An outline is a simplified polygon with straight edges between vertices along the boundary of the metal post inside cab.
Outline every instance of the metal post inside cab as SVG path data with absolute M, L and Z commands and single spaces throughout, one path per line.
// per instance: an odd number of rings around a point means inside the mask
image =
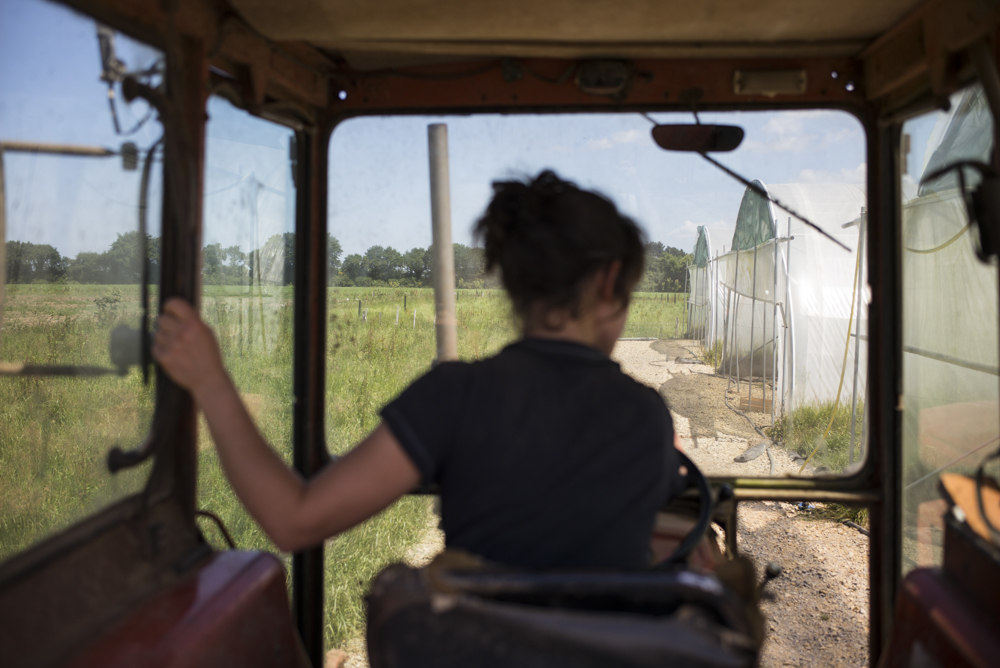
M 447 129 L 447 124 L 430 124 L 428 130 L 432 227 L 432 280 L 435 297 L 435 319 L 438 362 L 457 359 L 457 340 L 455 292 L 454 253 L 452 244 Z

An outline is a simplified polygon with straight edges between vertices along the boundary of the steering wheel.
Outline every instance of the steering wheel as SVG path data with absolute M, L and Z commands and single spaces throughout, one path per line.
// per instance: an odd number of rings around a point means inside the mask
M 703 473 L 685 453 L 678 451 L 680 458 L 680 465 L 687 468 L 687 486 L 697 488 L 699 496 L 699 514 L 696 524 L 683 539 L 673 553 L 655 565 L 652 570 L 670 570 L 687 558 L 706 533 L 710 524 L 716 500 L 709 484 Z

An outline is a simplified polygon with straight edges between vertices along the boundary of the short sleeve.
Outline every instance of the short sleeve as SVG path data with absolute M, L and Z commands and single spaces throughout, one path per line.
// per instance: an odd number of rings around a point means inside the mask
M 463 411 L 463 400 L 470 369 L 469 364 L 458 362 L 447 362 L 439 365 L 411 384 L 395 399 L 382 409 L 381 416 L 406 453 L 417 467 L 425 484 L 436 482 L 443 461 L 455 441 L 459 418 Z

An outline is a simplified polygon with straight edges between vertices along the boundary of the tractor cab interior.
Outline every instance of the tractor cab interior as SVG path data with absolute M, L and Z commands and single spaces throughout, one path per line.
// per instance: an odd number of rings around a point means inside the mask
M 1000 245 L 1000 165 L 995 138 L 1000 109 L 1000 7 L 987 0 L 765 2 L 443 2 L 308 0 L 0 0 L 0 665 L 324 665 L 331 640 L 366 625 L 359 591 L 367 591 L 367 654 L 372 666 L 531 665 L 770 665 L 761 648 L 776 630 L 761 609 L 780 564 L 753 563 L 739 552 L 740 508 L 754 503 L 839 504 L 864 516 L 867 606 L 855 615 L 866 628 L 869 665 L 986 665 L 1000 648 L 1000 609 L 983 593 L 1000 584 L 995 452 L 1000 442 L 1000 327 L 997 262 Z M 651 546 L 661 565 L 642 572 L 522 572 L 445 553 L 428 567 L 412 568 L 367 555 L 386 537 L 379 527 L 288 555 L 279 554 L 231 493 L 193 400 L 151 361 L 150 340 L 160 306 L 171 297 L 189 300 L 215 330 L 233 383 L 264 436 L 301 476 L 312 477 L 375 426 L 376 411 L 431 364 L 438 319 L 428 285 L 432 272 L 427 126 L 447 126 L 443 173 L 450 171 L 460 358 L 492 355 L 516 336 L 498 281 L 485 274 L 467 224 L 482 212 L 492 181 L 548 169 L 606 193 L 660 243 L 634 298 L 622 341 L 646 341 L 672 373 L 645 381 L 669 400 L 686 452 L 690 490 L 663 508 Z M 418 489 L 388 514 L 411 543 L 424 530 L 434 489 Z M 330 582 L 342 571 L 352 594 Z M 698 408 L 711 395 L 719 413 Z

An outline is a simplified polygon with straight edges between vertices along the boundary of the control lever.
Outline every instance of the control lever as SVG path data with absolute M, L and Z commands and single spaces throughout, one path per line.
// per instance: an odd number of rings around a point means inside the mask
M 109 343 L 109 352 L 112 363 L 117 369 L 119 375 L 124 376 L 132 366 L 143 366 L 144 377 L 147 373 L 146 356 L 143 351 L 143 331 L 120 324 L 112 330 Z M 154 425 L 144 442 L 135 450 L 125 451 L 116 446 L 109 451 L 107 458 L 107 465 L 110 472 L 115 473 L 120 470 L 137 466 L 150 457 L 154 450 L 156 442 L 154 435 L 156 430 Z M 147 349 L 152 339 L 152 333 L 146 332 Z

